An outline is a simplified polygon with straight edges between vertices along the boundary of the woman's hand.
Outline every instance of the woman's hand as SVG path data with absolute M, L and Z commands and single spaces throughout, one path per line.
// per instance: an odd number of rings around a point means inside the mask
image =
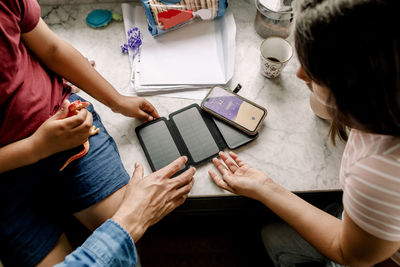
M 67 118 L 69 101 L 65 100 L 60 110 L 41 125 L 30 138 L 34 147 L 35 153 L 42 159 L 58 152 L 82 145 L 90 136 L 90 131 L 93 121 L 92 114 L 85 109 L 80 110 L 78 114 Z
M 139 163 L 135 164 L 135 170 L 131 179 L 127 186 L 124 197 L 119 208 L 112 218 L 127 230 L 130 234 L 135 242 L 138 241 L 147 229 L 147 228 L 156 223 L 177 207 L 184 203 L 194 183 L 193 176 L 196 170 L 193 166 L 175 178 L 170 179 L 170 177 L 180 170 L 187 161 L 187 157 L 180 157 L 165 167 L 143 178 L 143 168 Z
M 130 96 L 126 96 L 120 95 L 118 102 L 118 106 L 112 108 L 114 112 L 120 113 L 126 116 L 138 118 L 143 120 L 146 122 L 160 117 L 157 111 L 152 104 L 142 97 Z
M 255 199 L 260 200 L 262 195 L 265 194 L 265 188 L 274 183 L 268 176 L 259 170 L 252 167 L 245 163 L 233 152 L 228 152 L 232 159 L 231 159 L 223 152 L 219 152 L 219 155 L 227 167 L 225 167 L 221 161 L 215 158 L 213 160 L 214 165 L 216 166 L 220 174 L 220 175 L 209 169 L 209 174 L 216 184 L 220 187 L 233 193 Z

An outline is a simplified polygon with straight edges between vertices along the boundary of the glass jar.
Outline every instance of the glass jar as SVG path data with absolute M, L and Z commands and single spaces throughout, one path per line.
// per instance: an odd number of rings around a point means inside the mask
M 278 36 L 283 38 L 287 38 L 290 34 L 292 29 L 293 19 L 293 11 L 291 6 L 284 6 L 277 8 L 277 11 L 272 10 L 266 6 L 266 2 L 270 0 L 255 0 L 257 11 L 254 24 L 256 32 L 262 37 L 265 38 L 272 36 Z

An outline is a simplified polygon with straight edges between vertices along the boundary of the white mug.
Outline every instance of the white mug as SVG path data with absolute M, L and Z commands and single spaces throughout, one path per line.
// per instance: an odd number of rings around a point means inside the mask
M 263 41 L 260 47 L 261 57 L 261 72 L 265 77 L 270 78 L 275 78 L 280 75 L 281 72 L 291 58 L 293 54 L 293 49 L 290 43 L 286 40 L 280 37 L 269 37 Z

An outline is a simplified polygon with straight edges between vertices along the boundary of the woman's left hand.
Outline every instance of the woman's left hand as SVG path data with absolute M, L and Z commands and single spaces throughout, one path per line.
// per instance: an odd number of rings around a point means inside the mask
M 250 166 L 244 162 L 233 152 L 229 152 L 231 159 L 223 152 L 219 152 L 220 157 L 226 166 L 219 160 L 215 158 L 213 160 L 214 165 L 216 166 L 220 174 L 220 175 L 209 169 L 209 174 L 216 184 L 220 187 L 233 193 L 255 199 L 260 201 L 265 192 L 274 182 L 266 174 L 259 170 Z
M 152 104 L 142 97 L 128 96 L 122 96 L 122 94 L 118 102 L 118 106 L 113 110 L 126 116 L 138 118 L 143 120 L 146 122 L 160 117 L 157 111 Z

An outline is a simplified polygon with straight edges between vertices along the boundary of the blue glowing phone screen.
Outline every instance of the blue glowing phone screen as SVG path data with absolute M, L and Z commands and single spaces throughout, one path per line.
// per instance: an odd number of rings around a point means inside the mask
M 252 104 L 245 101 L 239 97 L 224 89 L 223 88 L 215 87 L 208 96 L 203 105 L 208 109 L 231 121 L 240 125 L 250 131 L 254 131 L 263 117 L 265 112 L 260 108 Z

